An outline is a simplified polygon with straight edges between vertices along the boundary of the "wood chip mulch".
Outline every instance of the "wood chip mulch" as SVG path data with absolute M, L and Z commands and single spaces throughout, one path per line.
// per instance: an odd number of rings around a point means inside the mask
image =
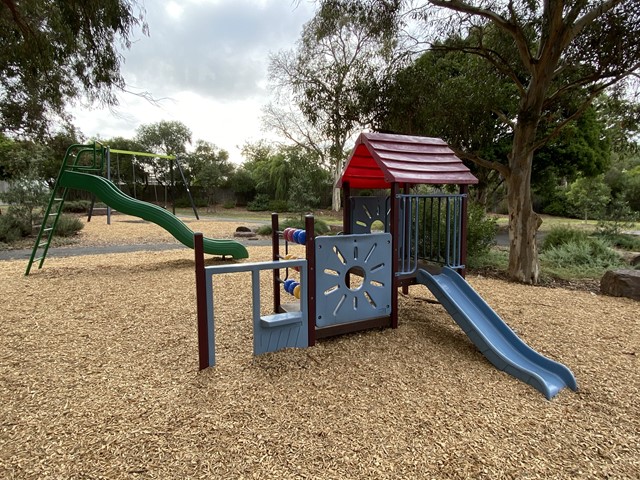
M 160 479 L 213 478 L 305 479 L 549 478 L 632 479 L 640 478 L 640 303 L 629 299 L 607 297 L 587 291 L 517 285 L 484 276 L 469 276 L 470 283 L 520 336 L 536 350 L 571 367 L 578 381 L 579 392 L 564 390 L 550 402 L 532 388 L 492 367 L 423 286 L 414 286 L 400 301 L 400 326 L 397 330 L 369 331 L 328 340 L 306 350 L 290 350 L 253 357 L 251 353 L 250 284 L 249 274 L 215 276 L 217 366 L 198 373 L 193 252 L 186 249 L 47 259 L 44 268 L 24 277 L 25 261 L 0 261 L 2 328 L 0 332 L 0 479 Z M 116 226 L 131 239 L 157 239 L 164 231 L 145 222 Z M 82 242 L 90 244 L 115 232 L 98 221 L 83 233 Z M 206 234 L 229 238 L 239 224 L 206 226 Z M 271 247 L 250 247 L 250 261 L 268 260 Z M 266 273 L 261 277 L 265 313 L 270 303 L 270 278 Z

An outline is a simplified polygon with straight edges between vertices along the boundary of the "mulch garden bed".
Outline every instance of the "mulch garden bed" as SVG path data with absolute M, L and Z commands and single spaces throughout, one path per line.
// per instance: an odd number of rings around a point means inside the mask
M 531 347 L 573 369 L 580 391 L 564 390 L 550 402 L 536 390 L 491 366 L 423 286 L 411 287 L 409 295 L 400 297 L 400 327 L 395 330 L 375 330 L 322 341 L 316 347 L 252 356 L 249 273 L 215 276 L 217 366 L 198 372 L 193 251 L 179 250 L 47 259 L 43 268 L 24 277 L 25 261 L 0 261 L 2 328 L 0 332 L 0 478 L 38 479 L 47 478 L 163 479 L 174 478 L 346 479 L 503 478 L 638 478 L 640 473 L 640 303 L 629 299 L 606 297 L 589 290 L 523 286 L 485 275 L 472 275 L 467 280 Z M 112 241 L 156 242 L 166 234 L 157 226 L 121 217 L 109 227 L 94 219 L 81 235 L 80 244 L 107 244 Z M 211 236 L 230 239 L 239 223 L 200 222 L 191 227 Z M 249 247 L 250 261 L 268 260 L 271 247 Z M 262 275 L 265 308 L 269 306 L 270 276 Z

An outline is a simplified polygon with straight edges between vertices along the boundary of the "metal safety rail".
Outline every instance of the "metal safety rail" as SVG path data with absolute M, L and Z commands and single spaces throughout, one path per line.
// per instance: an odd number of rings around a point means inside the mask
M 444 265 L 454 269 L 464 269 L 461 260 L 463 200 L 467 195 L 462 194 L 431 194 L 423 195 L 401 194 L 397 196 L 400 207 L 399 226 L 399 249 L 400 255 L 397 275 L 412 274 L 416 272 L 419 261 Z

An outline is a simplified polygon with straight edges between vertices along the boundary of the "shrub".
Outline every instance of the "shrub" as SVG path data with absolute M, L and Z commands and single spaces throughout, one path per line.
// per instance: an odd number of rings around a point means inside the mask
M 12 243 L 17 241 L 31 233 L 31 225 L 23 219 L 13 215 L 10 212 L 4 215 L 0 215 L 0 242 L 5 243 Z
M 258 228 L 257 227 L 256 234 L 258 235 L 262 235 L 266 236 L 271 235 L 272 231 L 271 225 L 263 225 Z
M 284 230 L 286 228 L 292 228 L 305 229 L 305 221 L 298 218 L 288 218 L 279 223 L 280 230 Z M 315 235 L 324 235 L 330 231 L 328 224 L 324 221 L 319 219 L 315 219 L 314 224 Z M 259 235 L 271 235 L 272 232 L 271 225 L 263 225 L 257 229 L 256 233 Z
M 175 208 L 187 208 L 192 209 L 192 204 L 188 197 L 180 197 L 175 199 Z M 197 209 L 198 208 L 204 208 L 208 207 L 208 203 L 206 199 L 201 198 L 197 197 L 193 197 L 193 201 Z
M 288 218 L 281 222 L 280 223 L 279 227 L 282 231 L 286 228 L 294 228 L 305 229 L 305 220 L 298 218 Z M 315 219 L 314 224 L 315 235 L 323 235 L 330 231 L 328 224 L 324 221 L 319 219 Z
M 616 247 L 622 249 L 630 251 L 640 251 L 640 237 L 621 233 L 604 237 L 612 244 Z
M 588 241 L 589 237 L 587 233 L 583 231 L 564 226 L 556 226 L 558 227 L 553 227 L 545 237 L 542 244 L 541 250 L 544 251 L 570 243 L 580 243 Z
M 226 200 L 223 204 L 223 208 L 226 209 L 232 209 L 236 207 L 236 201 L 234 200 Z
M 87 213 L 91 206 L 91 202 L 86 200 L 78 200 L 76 201 L 66 201 L 63 205 L 63 212 L 70 213 Z
M 543 259 L 549 262 L 556 267 L 567 268 L 574 267 L 603 269 L 619 266 L 623 264 L 622 260 L 618 254 L 610 248 L 610 244 L 605 240 L 600 238 L 586 237 L 586 240 L 572 240 L 556 246 L 552 246 L 545 250 L 543 254 Z
M 67 237 L 73 236 L 78 232 L 84 227 L 84 224 L 78 217 L 62 214 L 58 220 L 55 232 L 54 232 L 56 236 Z
M 287 200 L 273 200 L 269 201 L 269 210 L 273 212 L 288 212 L 289 210 L 289 205 Z
M 268 195 L 264 194 L 257 194 L 254 199 L 247 204 L 247 210 L 252 211 L 269 211 L 269 206 L 270 200 Z
M 487 254 L 491 248 L 496 242 L 495 238 L 498 230 L 497 220 L 485 214 L 484 208 L 480 205 L 475 203 L 469 202 L 468 207 L 467 240 L 467 253 L 468 257 L 478 257 Z

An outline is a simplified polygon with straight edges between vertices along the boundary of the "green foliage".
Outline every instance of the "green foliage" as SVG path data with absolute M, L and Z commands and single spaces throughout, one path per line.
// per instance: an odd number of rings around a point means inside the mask
M 590 236 L 584 231 L 564 226 L 552 228 L 544 239 L 541 251 L 541 257 L 549 269 L 569 269 L 579 274 L 592 274 L 600 272 L 604 269 L 622 265 L 621 257 L 611 248 L 611 243 L 603 238 Z
M 552 228 L 545 237 L 542 244 L 541 249 L 542 252 L 559 247 L 568 243 L 583 243 L 588 241 L 589 235 L 584 231 L 564 226 L 558 226 Z
M 84 224 L 78 217 L 64 214 L 59 217 L 54 234 L 61 237 L 68 237 L 72 236 L 76 234 L 84 228 Z
M 268 211 L 270 202 L 269 196 L 263 193 L 256 195 L 253 201 L 249 202 L 247 205 L 247 210 L 252 211 Z
M 12 178 L 9 182 L 9 187 L 6 193 L 0 195 L 0 199 L 10 204 L 9 212 L 14 216 L 29 225 L 33 224 L 35 209 L 41 209 L 46 203 L 49 196 L 48 188 L 40 181 L 32 175 L 28 175 Z
M 77 200 L 75 201 L 66 201 L 63 205 L 63 212 L 70 213 L 87 213 L 91 206 L 91 202 L 86 200 Z
M 603 237 L 614 246 L 624 250 L 636 252 L 640 252 L 640 237 L 638 236 L 620 233 L 614 234 L 608 234 Z
M 163 121 L 138 127 L 135 140 L 142 148 L 144 152 L 165 155 L 177 155 L 186 153 L 187 144 L 190 144 L 192 139 L 192 133 L 190 129 L 181 122 L 177 121 Z M 171 184 L 171 166 L 174 170 L 173 175 L 174 182 L 178 182 L 180 176 L 176 169 L 173 161 L 169 159 L 148 157 L 142 157 L 137 160 L 148 167 L 154 174 L 158 180 L 164 184 Z
M 295 218 L 287 218 L 279 223 L 280 230 L 283 230 L 287 228 L 292 228 L 305 229 L 305 219 Z M 314 228 L 316 236 L 327 234 L 330 230 L 329 225 L 325 221 L 318 219 L 314 219 Z M 272 234 L 272 229 L 270 223 L 269 225 L 264 225 L 258 228 L 256 232 L 259 235 L 263 235 L 267 236 Z
M 468 207 L 467 242 L 467 253 L 468 257 L 479 257 L 487 254 L 495 243 L 495 239 L 498 229 L 497 220 L 487 215 L 481 205 L 473 202 L 469 202 Z
M 272 230 L 271 225 L 262 225 L 256 229 L 256 234 L 259 235 L 266 236 L 270 236 L 272 232 Z
M 190 169 L 191 180 L 192 185 L 201 187 L 204 191 L 206 195 L 206 203 L 212 205 L 216 203 L 216 192 L 224 185 L 228 182 L 234 170 L 234 165 L 230 162 L 228 152 L 218 148 L 210 142 L 199 140 L 196 143 L 195 151 L 188 156 L 188 165 Z
M 269 203 L 269 211 L 274 212 L 288 212 L 289 210 L 289 204 L 287 200 L 270 200 Z
M 27 222 L 22 218 L 14 215 L 10 211 L 0 216 L 0 243 L 5 243 L 9 244 L 17 241 L 31 233 L 31 224 Z
M 604 182 L 604 175 L 591 178 L 580 177 L 570 185 L 567 195 L 568 202 L 573 208 L 574 213 L 585 220 L 602 218 L 606 210 L 606 207 L 609 202 L 611 192 L 609 187 Z
M 226 209 L 232 209 L 236 207 L 236 201 L 234 200 L 227 200 L 223 202 L 223 208 Z
M 281 211 L 284 206 L 284 201 L 288 203 L 287 209 L 292 208 L 296 211 L 303 213 L 319 206 L 320 200 L 331 189 L 330 174 L 319 165 L 319 159 L 301 147 L 281 146 L 276 147 L 262 142 L 246 145 L 242 152 L 247 158 L 243 168 L 252 178 L 258 194 L 253 201 L 248 204 L 247 208 L 254 211 L 264 211 L 269 209 L 264 197 L 278 201 L 278 208 L 271 209 Z
M 147 27 L 142 18 L 143 8 L 134 0 L 96 0 L 47 2 L 43 0 L 3 2 L 0 19 L 0 131 L 8 131 L 27 136 L 43 137 L 51 124 L 57 123 L 64 117 L 65 105 L 82 96 L 103 105 L 112 106 L 118 103 L 115 91 L 124 89 L 126 83 L 120 72 L 123 49 L 128 48 L 138 26 L 146 33 Z
M 587 237 L 586 241 L 569 241 L 563 244 L 546 249 L 541 255 L 544 261 L 556 268 L 570 268 L 593 269 L 602 270 L 623 265 L 623 262 L 620 256 L 610 248 L 610 244 L 606 240 L 599 238 Z
M 279 227 L 282 231 L 286 228 L 292 228 L 305 229 L 305 219 L 295 218 L 288 218 L 279 223 Z M 316 235 L 324 235 L 330 231 L 328 224 L 324 221 L 319 219 L 314 219 L 314 230 Z

